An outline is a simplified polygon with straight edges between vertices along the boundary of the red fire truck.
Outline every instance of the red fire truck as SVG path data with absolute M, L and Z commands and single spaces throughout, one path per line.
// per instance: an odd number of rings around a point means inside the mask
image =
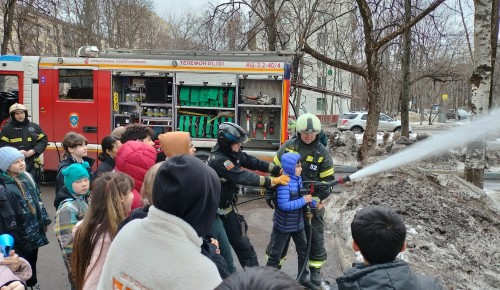
M 197 149 L 197 155 L 203 159 L 207 158 L 211 147 L 215 145 L 218 125 L 224 121 L 237 122 L 250 134 L 250 140 L 245 146 L 245 151 L 260 158 L 270 160 L 279 146 L 288 138 L 288 121 L 291 62 L 295 52 L 230 52 L 196 51 L 126 50 L 113 49 L 102 53 L 97 57 L 84 56 L 71 57 L 14 56 L 10 55 L 0 56 L 0 92 L 17 95 L 19 99 L 29 110 L 30 120 L 39 124 L 48 136 L 49 144 L 43 156 L 44 171 L 55 171 L 63 152 L 61 143 L 66 133 L 72 131 L 82 134 L 89 140 L 89 156 L 95 158 L 100 148 L 100 141 L 116 127 L 139 122 L 151 127 L 156 134 L 177 130 L 189 132 Z M 79 52 L 90 51 L 82 48 Z

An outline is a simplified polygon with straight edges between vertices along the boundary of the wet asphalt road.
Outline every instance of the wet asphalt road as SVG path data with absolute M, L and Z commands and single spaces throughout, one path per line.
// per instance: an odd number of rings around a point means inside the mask
M 54 222 L 52 222 L 47 233 L 50 243 L 39 250 L 38 267 L 38 278 L 40 286 L 42 290 L 50 290 L 69 289 L 69 284 L 66 269 L 63 262 L 61 251 L 58 245 L 56 237 L 52 229 Z M 265 265 L 266 261 L 265 256 L 265 250 L 269 241 L 272 228 L 272 221 L 273 211 L 267 205 L 264 199 L 262 199 L 239 205 L 239 212 L 244 215 L 249 225 L 249 229 L 248 234 L 257 253 L 260 265 Z M 325 266 L 325 277 L 332 280 L 341 273 L 340 267 L 336 261 L 336 253 L 333 246 L 333 241 L 326 241 L 325 245 L 327 249 L 329 257 Z M 52 184 L 42 185 L 43 200 L 49 215 L 53 221 L 55 216 L 55 210 L 53 206 L 54 192 L 54 188 Z M 287 260 L 284 264 L 282 270 L 293 277 L 297 275 L 297 260 L 294 245 L 290 242 L 290 248 L 288 252 Z M 247 194 L 241 196 L 239 202 L 258 197 L 258 195 Z M 242 269 L 237 262 L 236 255 L 233 255 L 238 269 Z

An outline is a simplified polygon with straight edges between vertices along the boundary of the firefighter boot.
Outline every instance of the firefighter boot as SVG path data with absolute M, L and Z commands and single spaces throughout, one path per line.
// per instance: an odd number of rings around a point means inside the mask
M 321 284 L 322 280 L 321 268 L 318 268 L 310 267 L 310 278 L 311 282 L 318 286 L 322 285 Z
M 305 288 L 311 290 L 320 290 L 320 288 L 316 285 L 310 281 L 306 278 L 299 281 L 300 286 L 301 285 Z

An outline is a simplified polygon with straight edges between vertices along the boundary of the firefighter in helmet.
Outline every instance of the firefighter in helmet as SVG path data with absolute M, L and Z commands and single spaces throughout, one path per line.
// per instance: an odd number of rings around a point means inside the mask
M 274 158 L 274 164 L 281 166 L 280 160 L 283 154 L 289 152 L 296 152 L 301 155 L 302 171 L 301 176 L 304 181 L 320 181 L 329 182 L 334 180 L 334 174 L 333 161 L 328 149 L 321 142 L 319 136 L 321 129 L 321 123 L 318 117 L 311 113 L 307 113 L 302 115 L 297 119 L 295 128 L 297 136 L 285 142 L 279 149 Z M 311 245 L 308 264 L 311 274 L 310 281 L 319 287 L 322 281 L 321 269 L 327 258 L 327 254 L 324 245 L 324 221 L 325 209 L 322 203 L 331 193 L 330 187 L 324 186 L 314 186 L 313 198 L 317 201 L 317 208 L 313 210 L 313 217 L 310 226 L 306 222 L 305 229 L 308 240 Z M 274 209 L 273 202 L 274 198 L 272 193 L 268 192 L 266 200 L 269 206 Z M 309 238 L 309 227 L 312 227 L 312 234 Z M 281 257 L 283 258 L 286 254 L 286 247 Z
M 9 113 L 11 117 L 11 121 L 7 123 L 1 130 L 0 135 L 0 147 L 9 146 L 17 148 L 25 157 L 26 167 L 26 171 L 30 172 L 39 182 L 39 170 L 40 165 L 36 159 L 45 151 L 48 142 L 48 138 L 39 125 L 28 120 L 28 109 L 22 104 L 16 103 L 9 107 Z
M 242 151 L 242 146 L 248 139 L 247 134 L 244 129 L 235 123 L 223 122 L 218 129 L 217 144 L 213 147 L 208 163 L 216 172 L 220 178 L 221 184 L 221 194 L 218 212 L 218 217 L 222 222 L 227 237 L 237 256 L 242 267 L 247 267 L 258 266 L 258 261 L 256 253 L 246 233 L 248 227 L 242 215 L 238 213 L 236 206 L 238 190 L 238 185 L 258 187 L 273 187 L 279 184 L 286 185 L 290 179 L 288 175 L 281 175 L 282 171 L 281 167 L 258 159 Z M 267 172 L 279 177 L 273 178 L 259 175 L 255 173 L 241 168 L 242 166 L 251 170 L 258 170 L 262 172 Z

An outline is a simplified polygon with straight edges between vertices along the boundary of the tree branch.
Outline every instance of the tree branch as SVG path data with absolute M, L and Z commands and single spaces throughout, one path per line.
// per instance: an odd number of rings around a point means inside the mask
M 409 29 L 420 21 L 420 20 L 426 16 L 434 10 L 441 4 L 446 0 L 437 0 L 433 3 L 414 18 L 407 24 L 403 26 L 399 29 L 391 33 L 384 37 L 379 41 L 374 44 L 374 49 L 378 49 L 387 43 L 401 34 L 405 31 Z M 359 3 L 362 0 L 358 0 Z
M 358 75 L 364 78 L 365 79 L 367 79 L 368 75 L 367 71 L 359 67 L 352 65 L 336 60 L 329 58 L 313 49 L 306 43 L 304 43 L 304 47 L 302 50 L 310 55 L 314 58 L 323 62 L 327 64 L 344 70 Z

